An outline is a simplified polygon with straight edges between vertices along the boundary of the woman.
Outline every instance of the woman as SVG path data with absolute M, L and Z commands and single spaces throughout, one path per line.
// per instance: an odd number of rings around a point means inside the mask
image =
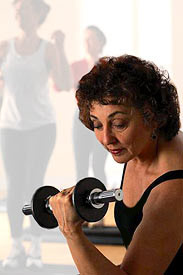
M 40 232 L 37 232 L 37 227 L 31 219 L 31 227 L 32 241 L 27 256 L 22 243 L 22 237 L 23 217 L 21 213 L 21 206 L 26 197 L 31 195 L 36 188 L 43 184 L 44 178 L 48 163 L 54 148 L 56 136 L 56 119 L 54 110 L 49 97 L 49 92 L 48 83 L 50 76 L 58 90 L 70 90 L 70 83 L 69 66 L 64 51 L 64 35 L 59 31 L 54 32 L 52 36 L 53 43 L 43 40 L 37 33 L 39 28 L 45 20 L 50 8 L 43 0 L 14 0 L 13 3 L 16 17 L 20 31 L 18 35 L 9 41 L 2 42 L 0 46 L 0 66 L 1 74 L 4 84 L 4 90 L 0 121 L 1 147 L 2 157 L 7 180 L 8 189 L 7 196 L 7 211 L 10 225 L 10 229 L 12 240 L 12 246 L 10 254 L 3 262 L 3 266 L 7 268 L 14 268 L 19 267 L 26 262 L 26 267 L 42 267 L 40 241 Z
M 183 273 L 183 199 L 183 135 L 180 131 L 179 106 L 176 88 L 171 82 L 167 73 L 159 70 L 154 64 L 130 55 L 125 55 L 117 58 L 109 57 L 100 59 L 98 63 L 90 72 L 82 78 L 76 94 L 80 111 L 80 118 L 84 125 L 95 132 L 96 137 L 111 155 L 116 162 L 125 164 L 122 181 L 122 187 L 124 196 L 122 202 L 117 202 L 115 208 L 115 218 L 127 250 L 124 258 L 120 266 L 116 266 L 101 254 L 91 242 L 85 237 L 81 226 L 83 222 L 77 215 L 72 205 L 71 197 L 74 187 L 65 190 L 50 199 L 50 203 L 60 228 L 66 239 L 72 255 L 80 274 L 84 275 L 121 274 L 149 275 L 170 274 L 174 275 Z
M 73 136 L 74 154 L 76 169 L 76 182 L 88 176 L 89 167 L 90 161 L 90 157 L 92 156 L 92 165 L 93 172 L 95 177 L 99 178 L 102 182 L 107 183 L 105 172 L 105 164 L 107 157 L 107 153 L 104 149 L 100 147 L 93 134 L 87 129 L 82 124 L 78 119 L 78 109 L 74 115 L 73 132 Z M 91 26 L 86 27 L 84 34 L 84 39 L 85 57 L 82 59 L 75 62 L 71 65 L 71 72 L 72 70 L 74 88 L 78 87 L 78 83 L 82 76 L 89 72 L 101 55 L 103 51 L 104 47 L 106 43 L 106 38 L 103 32 L 96 26 Z M 102 220 L 97 224 L 102 226 Z

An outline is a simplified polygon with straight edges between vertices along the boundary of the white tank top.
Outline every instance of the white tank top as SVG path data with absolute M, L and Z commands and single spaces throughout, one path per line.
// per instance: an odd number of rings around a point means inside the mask
M 36 128 L 47 124 L 56 122 L 56 118 L 49 94 L 48 83 L 49 72 L 45 62 L 45 51 L 47 43 L 45 40 L 41 40 L 39 48 L 34 54 L 27 56 L 21 56 L 15 51 L 14 40 L 10 40 L 8 53 L 2 65 L 2 74 L 5 84 L 2 107 L 0 117 L 0 128 L 8 128 L 20 130 L 26 130 Z

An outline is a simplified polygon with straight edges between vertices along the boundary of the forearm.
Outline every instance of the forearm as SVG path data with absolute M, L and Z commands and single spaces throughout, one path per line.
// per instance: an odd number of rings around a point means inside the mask
M 57 220 L 60 229 L 62 233 L 66 239 L 71 253 L 74 261 L 81 275 L 112 275 L 127 275 L 120 267 L 115 265 L 111 262 L 101 253 L 98 250 L 87 238 L 82 230 L 82 225 L 83 221 L 78 215 L 75 210 L 73 206 L 72 199 L 72 195 L 75 188 L 74 186 L 60 192 L 53 196 L 49 199 L 49 203 L 52 209 L 54 215 Z
M 117 275 L 126 275 L 126 274 L 120 267 L 115 265 L 111 262 L 92 244 L 87 238 L 82 231 L 80 232 L 75 235 L 71 237 L 65 237 L 67 238 L 67 242 L 72 255 L 74 261 L 80 273 L 80 275 L 112 275 L 110 274 Z

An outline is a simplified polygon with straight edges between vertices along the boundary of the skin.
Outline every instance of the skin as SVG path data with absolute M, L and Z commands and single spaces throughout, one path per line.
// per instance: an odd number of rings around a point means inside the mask
M 149 142 L 152 134 L 153 129 L 150 128 L 144 125 L 142 118 L 140 117 L 140 113 L 133 109 L 121 106 L 117 106 L 113 105 L 102 106 L 103 105 L 96 104 L 95 108 L 92 109 L 91 114 L 91 119 L 93 123 L 96 137 L 101 144 L 112 154 L 114 160 L 119 163 L 125 163 L 130 160 L 137 156 L 142 158 L 145 153 L 151 149 L 154 151 L 154 147 L 157 145 L 153 141 Z M 142 136 L 137 135 L 137 131 L 143 131 L 144 135 L 143 144 L 142 141 Z M 103 110 L 101 113 L 101 106 Z M 107 122 L 105 120 L 107 116 Z M 114 107 L 115 109 L 113 113 Z M 95 114 L 99 116 L 95 116 Z
M 143 210 L 143 219 L 134 234 L 133 239 L 127 250 L 121 266 L 116 266 L 106 259 L 85 236 L 82 231 L 82 222 L 77 215 L 73 207 L 71 198 L 74 187 L 67 189 L 68 194 L 64 194 L 60 193 L 50 199 L 50 203 L 54 214 L 58 221 L 60 229 L 67 241 L 73 258 L 81 275 L 125 274 L 146 275 L 158 275 L 163 274 L 174 257 L 183 242 L 183 235 L 182 231 L 183 225 L 183 179 L 170 180 L 154 188 L 150 194 Z M 112 155 L 114 160 L 120 163 L 128 163 L 125 175 L 123 191 L 124 193 L 124 202 L 128 207 L 132 207 L 138 202 L 144 191 L 151 183 L 154 180 L 162 174 L 170 170 L 183 169 L 182 159 L 183 155 L 183 136 L 181 132 L 169 142 L 165 141 L 163 137 L 159 136 L 155 141 L 151 137 L 152 133 L 157 124 L 153 120 L 150 124 L 145 123 L 138 110 L 120 105 L 101 105 L 94 102 L 90 112 L 91 119 L 94 125 L 94 130 L 96 137 L 99 141 Z
M 27 0 L 20 0 L 14 5 L 14 9 L 15 17 L 19 27 L 19 32 L 15 39 L 15 44 L 16 52 L 21 55 L 24 56 L 32 55 L 39 47 L 41 40 L 37 33 L 40 26 L 39 19 L 40 21 L 40 14 L 35 11 L 31 4 L 31 1 Z M 72 86 L 70 74 L 69 67 L 64 51 L 64 34 L 60 31 L 56 31 L 51 35 L 52 42 L 49 42 L 46 49 L 45 57 L 45 61 L 48 68 L 50 72 L 50 76 L 52 80 L 58 91 L 64 90 L 65 91 L 69 91 Z M 0 66 L 3 61 L 6 57 L 8 50 L 8 41 L 4 41 L 0 43 Z

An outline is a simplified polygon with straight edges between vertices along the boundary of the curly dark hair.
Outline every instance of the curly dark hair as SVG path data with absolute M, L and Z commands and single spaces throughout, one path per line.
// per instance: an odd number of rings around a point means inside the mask
M 124 104 L 138 109 L 144 119 L 145 122 L 150 124 L 152 120 L 157 122 L 158 127 L 157 128 L 158 134 L 162 136 L 167 140 L 171 140 L 178 132 L 180 128 L 180 110 L 178 98 L 177 89 L 170 80 L 168 72 L 161 70 L 153 63 L 131 55 L 123 55 L 118 57 L 104 57 L 99 59 L 99 60 L 89 73 L 83 76 L 80 80 L 76 95 L 80 112 L 79 117 L 85 126 L 91 130 L 94 130 L 92 121 L 90 119 L 90 109 L 93 102 L 96 102 L 104 105 L 109 104 Z

